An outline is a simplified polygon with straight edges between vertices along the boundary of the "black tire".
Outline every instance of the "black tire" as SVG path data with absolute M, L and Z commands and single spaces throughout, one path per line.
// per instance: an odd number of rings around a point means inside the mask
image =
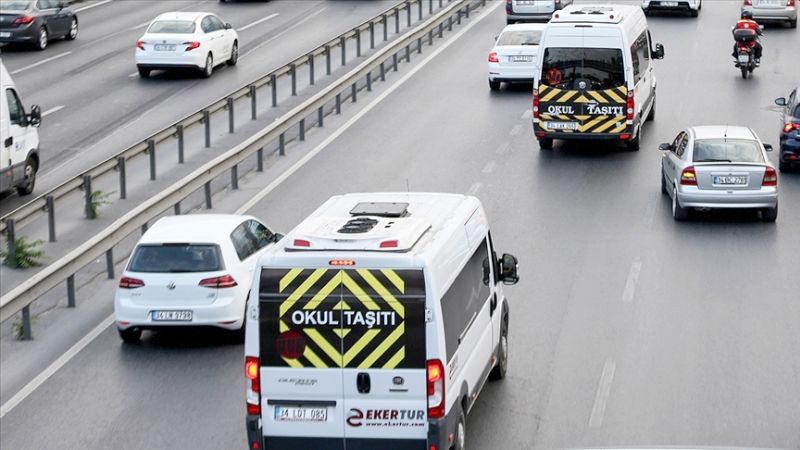
M 510 19 L 507 19 L 506 21 L 507 25 L 510 25 L 515 23 L 515 21 Z
M 68 40 L 74 40 L 77 38 L 78 34 L 78 23 L 77 18 L 73 18 L 70 25 L 70 29 L 68 33 L 66 34 L 65 39 Z
M 629 151 L 639 151 L 640 149 L 641 137 L 643 125 L 640 125 L 638 130 L 636 136 L 632 137 L 626 144 L 626 149 Z
M 690 16 L 694 18 L 698 17 L 699 13 L 699 10 L 690 10 Z
M 504 313 L 500 337 L 500 341 L 498 344 L 498 353 L 497 358 L 498 360 L 496 365 L 489 374 L 489 380 L 495 381 L 504 379 L 507 373 L 508 359 L 508 315 Z
M 646 121 L 652 121 L 655 119 L 656 113 L 656 98 L 654 93 L 653 103 L 646 119 Z
M 29 158 L 27 159 L 24 167 L 25 183 L 20 186 L 16 186 L 16 189 L 19 195 L 26 195 L 30 194 L 34 191 L 36 178 L 36 173 L 38 169 L 38 166 L 35 160 Z
M 794 20 L 789 22 L 790 29 L 791 28 L 797 28 L 797 19 Z
M 673 190 L 672 205 L 672 209 L 673 217 L 675 221 L 683 221 L 688 219 L 689 215 L 689 209 L 684 207 L 680 206 L 678 198 L 677 190 L 675 187 Z
M 553 148 L 553 139 L 549 138 L 539 138 L 538 140 L 539 146 L 541 150 L 552 150 Z
M 141 329 L 134 328 L 122 329 L 118 328 L 118 332 L 120 337 L 124 343 L 129 344 L 136 344 L 140 343 L 142 331 Z
M 778 208 L 777 204 L 775 208 L 766 208 L 761 210 L 761 218 L 763 222 L 772 223 L 776 221 L 778 213 Z
M 231 51 L 231 53 L 230 58 L 225 62 L 229 66 L 235 66 L 237 63 L 239 55 L 238 42 L 239 41 L 234 41 Z
M 205 65 L 201 70 L 201 75 L 202 73 L 203 78 L 210 78 L 213 72 L 213 57 L 211 53 L 210 52 L 207 56 L 206 60 Z
M 741 75 L 743 79 L 747 79 L 748 73 L 748 69 L 746 66 L 742 66 L 741 69 Z
M 147 68 L 139 67 L 137 67 L 138 71 L 139 74 L 141 78 L 147 78 L 150 76 L 151 70 Z
M 489 84 L 490 90 L 494 91 L 498 91 L 499 90 L 501 86 L 501 82 L 499 81 L 495 81 L 489 80 Z
M 39 31 L 39 37 L 34 44 L 35 48 L 40 51 L 45 50 L 48 44 L 49 40 L 49 34 L 44 26 Z
M 462 404 L 462 409 L 459 414 L 459 416 L 454 434 L 454 443 L 452 449 L 455 450 L 466 450 L 466 419 L 464 410 L 466 406 Z
M 666 179 L 662 166 L 661 173 L 661 193 L 665 195 L 668 195 L 667 185 L 666 183 Z

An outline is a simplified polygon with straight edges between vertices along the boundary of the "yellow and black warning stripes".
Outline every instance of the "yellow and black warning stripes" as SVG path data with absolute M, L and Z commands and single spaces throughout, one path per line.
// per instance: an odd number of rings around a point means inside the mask
M 539 119 L 537 126 L 542 130 L 548 132 L 579 133 L 602 133 L 615 134 L 622 133 L 626 128 L 626 110 L 627 88 L 623 86 L 610 89 L 593 91 L 565 90 L 547 86 L 542 84 L 538 86 L 539 94 Z
M 424 280 L 420 270 L 362 269 L 266 269 L 262 272 L 260 292 L 261 304 L 261 353 L 267 365 L 326 368 L 342 367 L 357 368 L 412 368 L 424 367 Z

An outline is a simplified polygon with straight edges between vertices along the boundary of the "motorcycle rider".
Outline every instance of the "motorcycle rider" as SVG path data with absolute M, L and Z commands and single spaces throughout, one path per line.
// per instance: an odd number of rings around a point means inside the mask
M 754 50 L 754 56 L 756 64 L 760 64 L 760 59 L 762 55 L 763 48 L 758 38 L 758 36 L 764 35 L 758 23 L 753 20 L 753 15 L 751 11 L 746 10 L 741 12 L 741 19 L 737 22 L 732 31 L 733 32 L 740 29 L 750 29 L 756 31 L 756 38 L 750 45 Z M 738 44 L 734 43 L 732 56 L 736 59 L 737 55 Z

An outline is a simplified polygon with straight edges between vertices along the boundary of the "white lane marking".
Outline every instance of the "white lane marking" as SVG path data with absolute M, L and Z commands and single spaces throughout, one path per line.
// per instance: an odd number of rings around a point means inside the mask
M 114 323 L 114 313 L 106 318 L 92 330 L 25 386 L 0 407 L 0 419 L 12 410 L 75 356 L 87 346 L 106 329 Z
M 488 174 L 494 171 L 496 165 L 495 161 L 489 161 L 486 165 L 482 170 L 483 173 Z
M 656 208 L 657 204 L 661 201 L 662 194 L 657 193 L 652 197 L 654 197 L 652 201 L 648 202 L 643 220 L 643 223 L 648 226 L 653 225 Z
M 60 58 L 68 55 L 72 53 L 70 50 L 61 54 L 56 55 L 38 62 L 10 72 L 11 76 L 17 74 L 39 66 L 46 63 Z
M 52 114 L 64 108 L 66 106 L 62 105 L 59 105 L 41 113 L 41 116 L 44 117 L 48 115 Z
M 106 4 L 111 2 L 113 0 L 102 0 L 102 1 L 79 8 L 75 10 L 76 13 L 80 12 L 99 6 Z
M 299 21 L 282 32 L 263 42 L 259 44 L 250 50 L 241 55 L 240 54 L 240 59 L 244 58 L 256 50 L 289 32 L 308 21 L 315 16 L 325 11 L 328 7 L 324 7 L 307 16 L 303 19 Z
M 129 30 L 136 30 L 142 28 L 146 26 L 152 22 L 152 20 L 147 20 L 149 21 L 144 22 L 129 28 Z
M 610 359 L 606 359 L 600 379 L 594 403 L 589 420 L 589 427 L 594 428 L 598 428 L 602 426 L 606 406 L 614 376 L 616 365 L 614 361 Z
M 521 119 L 527 119 L 531 118 L 532 110 L 530 109 L 528 109 L 524 111 L 520 118 Z
M 279 15 L 278 13 L 273 13 L 261 19 L 255 21 L 249 24 L 239 28 L 237 31 L 240 32 L 262 23 L 275 17 Z
M 628 303 L 632 302 L 635 294 L 636 286 L 638 282 L 639 275 L 642 267 L 642 261 L 638 256 L 633 262 L 630 269 L 623 294 L 622 298 L 623 302 Z
M 513 136 L 518 135 L 522 128 L 522 126 L 521 124 L 517 124 L 513 126 L 509 134 Z
M 507 153 L 510 149 L 510 145 L 508 142 L 504 142 L 497 148 L 495 152 L 499 155 L 501 155 Z
M 470 186 L 470 187 L 467 191 L 466 195 L 468 195 L 472 196 L 476 195 L 482 184 L 479 182 L 477 182 Z
M 376 98 L 323 141 L 299 160 L 261 191 L 254 195 L 250 200 L 237 210 L 236 214 L 243 214 L 252 208 L 284 181 L 297 171 L 353 125 L 392 93 L 405 83 L 414 75 L 462 36 L 480 22 L 499 6 L 503 2 L 495 2 L 476 18 L 474 22 L 471 22 L 436 49 L 416 66 L 383 92 Z

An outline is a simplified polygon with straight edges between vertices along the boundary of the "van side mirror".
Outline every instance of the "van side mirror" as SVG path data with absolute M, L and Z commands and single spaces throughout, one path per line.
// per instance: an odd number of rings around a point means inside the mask
M 664 57 L 664 48 L 662 44 L 658 43 L 657 42 L 654 53 L 653 54 L 654 59 L 663 59 Z
M 781 97 L 774 100 L 775 104 L 779 106 L 787 106 L 787 101 L 785 97 Z
M 27 116 L 27 124 L 34 127 L 39 127 L 41 123 L 41 109 L 38 105 L 34 105 L 31 108 L 31 112 Z
M 502 280 L 503 284 L 510 285 L 516 284 L 519 280 L 518 271 L 518 261 L 515 256 L 505 253 L 507 254 L 503 254 L 499 265 L 500 267 L 500 280 Z
M 764 144 L 764 147 L 765 151 L 769 152 L 773 151 L 773 146 L 770 144 Z
M 658 146 L 659 150 L 664 151 L 671 151 L 672 149 L 672 144 L 670 143 L 663 143 Z

